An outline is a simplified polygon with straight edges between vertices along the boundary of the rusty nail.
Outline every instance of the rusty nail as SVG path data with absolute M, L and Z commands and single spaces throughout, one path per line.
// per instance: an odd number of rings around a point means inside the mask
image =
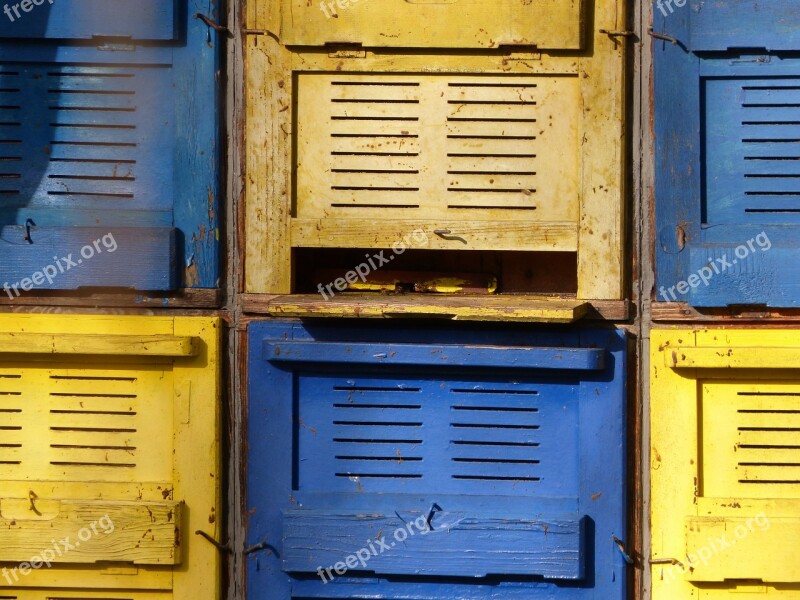
M 648 34 L 654 38 L 671 42 L 674 45 L 678 45 L 679 41 L 675 38 L 667 35 L 655 32 L 652 28 L 648 28 Z
M 30 504 L 29 509 L 34 512 L 38 516 L 42 516 L 42 513 L 35 507 L 35 502 L 38 498 L 37 494 L 33 490 L 29 490 L 28 496 Z
M 624 543 L 620 539 L 615 536 L 612 536 L 612 539 L 616 545 L 623 557 L 626 563 L 630 565 L 634 564 L 634 560 L 625 550 Z
M 213 545 L 219 550 L 225 553 L 232 553 L 232 550 L 226 545 L 222 544 L 203 531 L 197 530 L 194 534 L 199 535 L 205 539 Z
M 220 33 L 224 34 L 229 38 L 234 38 L 233 33 L 226 27 L 218 24 L 214 22 L 211 18 L 206 15 L 199 13 L 195 13 L 193 17 L 200 20 L 209 27 Z
M 23 239 L 31 244 L 33 243 L 30 232 L 30 227 L 36 227 L 35 223 L 31 218 L 26 219 L 25 226 L 26 233 Z

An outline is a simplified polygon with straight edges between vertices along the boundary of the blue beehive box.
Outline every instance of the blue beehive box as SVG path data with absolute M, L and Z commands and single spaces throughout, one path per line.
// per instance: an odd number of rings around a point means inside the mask
M 679 7 L 673 0 L 654 1 L 654 30 L 655 72 L 657 275 L 656 298 L 660 302 L 677 301 L 700 307 L 722 307 L 734 305 L 800 306 L 800 280 L 796 256 L 800 245 L 800 129 L 800 59 L 788 53 L 800 49 L 797 5 L 781 0 L 733 0 L 722 2 L 690 0 Z
M 613 600 L 626 598 L 626 561 L 617 544 L 624 544 L 626 527 L 625 464 L 625 397 L 626 337 L 617 331 L 560 330 L 556 332 L 366 329 L 269 321 L 249 324 L 248 598 L 283 600 L 298 598 L 402 598 L 407 599 L 496 598 Z
M 21 284 L 16 290 L 115 287 L 159 290 L 217 287 L 219 276 L 219 160 L 218 117 L 220 49 L 218 34 L 195 15 L 208 12 L 212 4 L 198 0 L 29 0 L 4 3 L 0 10 L 0 273 L 4 282 Z M 39 273 L 34 285 L 21 283 Z

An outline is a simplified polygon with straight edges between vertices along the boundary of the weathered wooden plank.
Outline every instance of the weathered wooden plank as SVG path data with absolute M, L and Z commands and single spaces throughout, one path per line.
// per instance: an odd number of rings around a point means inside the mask
M 456 346 L 397 344 L 378 345 L 372 344 L 320 342 L 298 342 L 289 341 L 282 343 L 264 342 L 264 359 L 273 362 L 334 362 L 380 364 L 398 364 L 487 367 L 506 368 L 585 370 L 602 370 L 605 366 L 606 351 L 602 349 L 574 348 L 518 348 L 498 346 Z
M 153 336 L 111 335 L 59 335 L 28 333 L 17 334 L 0 332 L 0 353 L 9 354 L 77 354 L 100 355 L 151 356 L 196 356 L 200 350 L 199 339 L 190 337 L 179 337 L 163 335 Z
M 679 347 L 670 348 L 664 355 L 664 366 L 675 368 L 725 368 L 730 369 L 745 368 L 790 369 L 800 367 L 800 348 L 772 347 L 744 347 L 740 346 L 722 347 Z
M 357 564 L 350 569 L 371 571 L 381 575 L 410 575 L 480 577 L 491 575 L 537 575 L 559 580 L 580 580 L 584 577 L 583 522 L 577 515 L 525 520 L 464 513 L 437 513 L 428 531 L 424 513 L 415 515 L 424 528 L 411 535 L 408 530 L 415 530 L 414 519 L 404 521 L 396 515 L 346 513 L 341 511 L 305 510 L 288 510 L 283 512 L 283 568 L 290 572 L 315 572 L 321 567 L 331 567 L 362 550 L 364 566 Z M 367 539 L 385 540 L 388 549 L 364 554 L 363 550 Z M 410 535 L 401 543 L 392 538 L 392 532 L 402 529 Z
M 42 500 L 34 502 L 38 515 L 30 510 L 31 500 L 2 498 L 0 502 L 0 521 L 3 525 L 0 535 L 0 561 L 17 563 L 47 557 L 52 564 L 74 564 L 104 562 L 124 562 L 142 565 L 176 565 L 181 563 L 180 529 L 184 503 L 178 502 L 148 503 L 59 500 Z

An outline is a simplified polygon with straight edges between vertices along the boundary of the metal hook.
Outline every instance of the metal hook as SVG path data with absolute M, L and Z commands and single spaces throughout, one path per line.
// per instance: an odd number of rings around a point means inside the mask
M 620 539 L 615 536 L 612 536 L 612 539 L 616 545 L 623 557 L 625 561 L 628 565 L 633 565 L 634 561 L 632 557 L 625 551 L 624 543 Z
M 261 550 L 267 549 L 271 551 L 280 559 L 280 555 L 276 548 L 266 542 L 261 542 L 255 545 L 244 549 L 242 554 L 247 555 L 252 554 Z
M 451 230 L 447 229 L 436 229 L 433 233 L 442 238 L 448 240 L 459 241 L 468 246 L 468 242 L 462 237 L 456 235 L 452 235 Z
M 35 502 L 38 498 L 37 494 L 33 490 L 29 490 L 28 494 L 28 498 L 30 503 L 29 510 L 33 511 L 37 516 L 42 516 L 42 513 L 35 507 Z
M 610 37 L 628 37 L 635 38 L 636 36 L 635 32 L 627 30 L 619 31 L 615 31 L 604 29 L 600 29 L 599 33 L 608 35 Z
M 222 544 L 214 539 L 208 534 L 200 530 L 196 530 L 194 534 L 199 535 L 205 539 L 223 553 L 232 554 L 232 550 L 226 545 Z
M 429 530 L 433 530 L 431 523 L 433 517 L 435 512 L 444 510 L 435 502 L 431 505 L 426 521 Z
M 233 38 L 234 36 L 232 32 L 226 27 L 218 24 L 209 17 L 201 13 L 195 13 L 193 17 L 200 20 L 209 27 L 220 33 L 224 34 L 227 38 Z
M 668 41 L 675 45 L 679 45 L 679 40 L 673 37 L 669 36 L 665 34 L 654 32 L 653 28 L 649 28 L 648 33 L 652 38 Z
M 30 218 L 25 221 L 25 228 L 26 232 L 23 239 L 29 243 L 29 244 L 33 244 L 33 241 L 31 237 L 30 230 L 31 226 L 36 227 L 35 222 Z

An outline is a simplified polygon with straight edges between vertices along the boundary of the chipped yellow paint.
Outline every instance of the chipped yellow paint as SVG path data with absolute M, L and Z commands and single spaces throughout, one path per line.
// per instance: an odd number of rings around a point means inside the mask
M 800 531 L 800 443 L 800 330 L 665 329 L 651 331 L 651 499 L 653 600 L 705 599 L 709 600 L 770 598 L 792 600 L 800 597 L 800 571 L 794 551 Z
M 338 18 L 327 19 L 318 4 L 297 0 L 248 2 L 246 45 L 246 292 L 253 294 L 293 294 L 293 248 L 387 248 L 419 228 L 429 236 L 428 250 L 578 252 L 578 298 L 582 300 L 619 300 L 624 298 L 624 68 L 625 41 L 599 32 L 625 29 L 625 3 L 618 0 L 546 1 L 503 0 L 493 4 L 453 1 L 443 3 L 363 0 L 338 11 Z M 519 104 L 478 104 L 513 93 Z M 503 43 L 505 33 L 519 25 L 526 33 Z M 403 102 L 347 103 L 352 99 L 399 100 Z M 403 48 L 451 48 L 428 53 Z M 338 310 L 341 317 L 361 314 L 361 306 L 350 312 Z M 512 46 L 501 52 L 488 50 L 506 43 Z M 429 306 L 441 303 L 441 297 L 429 296 Z M 470 54 L 455 50 L 475 47 Z
M 3 438 L 0 447 L 0 565 L 10 571 L 49 548 L 51 539 L 91 537 L 53 562 L 52 567 L 36 569 L 12 579 L 12 585 L 1 588 L 17 599 L 32 600 L 75 595 L 67 589 L 80 590 L 81 598 L 108 598 L 124 592 L 124 598 L 155 600 L 221 597 L 220 551 L 194 532 L 202 531 L 219 540 L 220 488 L 219 406 L 220 394 L 220 320 L 216 318 L 0 314 L 0 428 Z M 103 534 L 104 516 L 114 523 L 114 532 Z

